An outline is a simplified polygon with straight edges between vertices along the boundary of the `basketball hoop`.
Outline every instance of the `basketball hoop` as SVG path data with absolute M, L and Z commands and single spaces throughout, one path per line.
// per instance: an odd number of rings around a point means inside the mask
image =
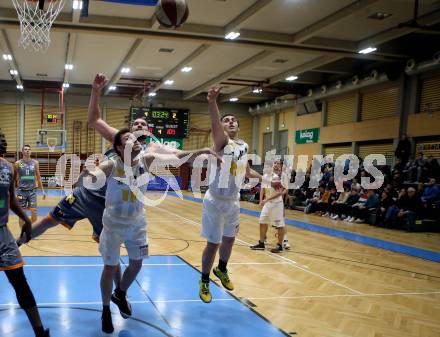
M 50 34 L 50 30 L 54 21 L 64 6 L 65 0 L 16 0 L 12 0 L 14 6 L 17 12 L 20 23 L 21 36 L 18 43 L 26 50 L 37 52 L 45 52 L 51 44 Z M 45 2 L 48 4 L 45 6 Z

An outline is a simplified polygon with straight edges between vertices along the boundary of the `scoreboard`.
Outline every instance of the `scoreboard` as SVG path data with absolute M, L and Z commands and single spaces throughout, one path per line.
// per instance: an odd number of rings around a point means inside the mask
M 131 122 L 138 118 L 142 118 L 146 119 L 150 133 L 159 138 L 183 138 L 187 137 L 189 129 L 189 109 L 178 109 L 146 107 L 130 107 L 130 118 Z

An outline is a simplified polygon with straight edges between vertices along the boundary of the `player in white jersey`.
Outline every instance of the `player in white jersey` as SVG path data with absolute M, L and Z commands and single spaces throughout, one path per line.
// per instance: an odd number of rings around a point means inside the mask
M 238 138 L 239 123 L 236 117 L 232 115 L 226 115 L 220 118 L 220 114 L 216 101 L 220 91 L 220 88 L 210 88 L 208 95 L 208 100 L 214 146 L 214 151 L 222 156 L 223 163 L 210 171 L 214 179 L 210 177 L 209 188 L 205 195 L 203 202 L 202 221 L 202 228 L 201 235 L 206 238 L 207 242 L 202 258 L 202 275 L 199 284 L 200 288 L 199 293 L 200 298 L 207 304 L 213 299 L 209 289 L 209 276 L 218 249 L 219 251 L 219 265 L 213 269 L 213 273 L 220 279 L 223 286 L 229 290 L 233 290 L 234 286 L 228 275 L 227 266 L 235 239 L 239 229 L 239 216 L 240 212 L 239 193 L 244 177 L 261 179 L 261 175 L 250 169 L 247 159 L 248 145 L 242 140 Z
M 98 177 L 104 173 L 107 187 L 106 192 L 105 208 L 103 216 L 103 229 L 100 236 L 99 249 L 104 262 L 104 267 L 101 278 L 101 289 L 103 305 L 102 322 L 102 331 L 111 334 L 114 330 L 111 317 L 110 306 L 110 299 L 118 306 L 122 317 L 127 318 L 131 316 L 131 306 L 127 300 L 126 293 L 142 267 L 142 259 L 148 256 L 148 243 L 144 204 L 142 198 L 148 186 L 144 173 L 148 172 L 150 165 L 165 163 L 170 163 L 184 157 L 188 159 L 192 156 L 202 154 L 214 154 L 211 149 L 206 149 L 194 151 L 181 151 L 178 155 L 141 152 L 142 148 L 135 135 L 127 129 L 122 129 L 115 134 L 113 145 L 114 149 L 118 156 L 99 165 L 98 170 L 92 173 Z M 119 287 L 112 293 L 114 275 L 119 271 L 120 246 L 124 242 L 129 258 L 129 264 L 123 274 Z
M 284 211 L 284 198 L 287 192 L 288 181 L 282 173 L 282 163 L 280 160 L 276 160 L 273 165 L 273 172 L 270 177 L 266 180 L 270 183 L 270 187 L 262 189 L 260 193 L 260 204 L 263 208 L 261 212 L 259 220 L 260 226 L 260 239 L 258 243 L 250 247 L 252 250 L 265 250 L 265 241 L 267 234 L 269 224 L 276 228 L 278 240 L 277 246 L 270 251 L 276 253 L 282 252 L 284 248 L 290 249 L 285 228 Z M 263 182 L 267 179 L 263 178 Z

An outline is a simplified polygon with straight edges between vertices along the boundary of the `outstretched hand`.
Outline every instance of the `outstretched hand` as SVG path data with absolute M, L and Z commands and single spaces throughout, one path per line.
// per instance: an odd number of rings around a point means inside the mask
M 104 74 L 100 73 L 96 74 L 96 75 L 92 84 L 92 88 L 95 90 L 99 90 L 100 91 L 107 85 L 108 81 L 108 80 Z
M 219 95 L 222 88 L 220 87 L 211 87 L 208 91 L 207 99 L 209 103 L 213 102 L 217 102 L 216 101 Z

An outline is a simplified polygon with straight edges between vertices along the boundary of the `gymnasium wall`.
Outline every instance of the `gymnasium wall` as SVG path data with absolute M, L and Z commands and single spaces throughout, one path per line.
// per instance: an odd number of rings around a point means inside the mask
M 41 128 L 41 104 L 42 98 L 40 93 L 23 93 L 3 91 L 0 94 L 0 127 L 6 135 L 8 142 L 8 152 L 12 155 L 20 151 L 20 135 L 23 134 L 23 144 L 29 144 L 35 153 L 47 152 L 47 149 L 40 149 L 36 147 L 37 135 L 37 130 Z M 88 128 L 87 117 L 87 112 L 89 97 L 88 93 L 84 95 L 65 95 L 65 128 L 67 132 L 67 152 L 80 154 L 84 156 L 94 153 L 100 153 L 110 145 L 99 135 L 93 130 Z M 167 107 L 190 109 L 190 129 L 189 136 L 183 140 L 184 149 L 193 149 L 211 145 L 210 122 L 206 103 L 160 100 L 155 103 Z M 112 126 L 118 129 L 128 126 L 130 102 L 129 98 L 103 97 L 101 103 L 102 117 Z M 240 122 L 240 137 L 250 144 L 252 143 L 252 117 L 248 115 L 247 106 L 240 104 L 224 104 L 219 106 L 222 114 L 231 113 L 237 116 Z M 48 93 L 45 97 L 45 112 L 58 112 L 58 98 L 56 94 Z M 61 124 L 48 124 L 44 120 L 42 129 L 62 129 Z
M 440 158 L 440 73 L 423 74 L 416 77 L 416 90 L 404 92 L 404 78 L 327 98 L 323 100 L 323 111 L 299 116 L 296 107 L 278 113 L 278 130 L 288 130 L 288 144 L 289 154 L 302 155 L 307 155 L 332 153 L 339 154 L 354 151 L 363 158 L 370 153 L 380 153 L 385 155 L 390 164 L 393 160 L 395 147 L 401 132 L 405 132 L 413 139 L 415 147 Z M 295 132 L 302 129 L 320 128 L 319 142 L 306 144 L 295 144 Z M 263 151 L 263 135 L 273 129 L 271 114 L 258 115 L 259 123 L 258 138 L 259 140 L 258 153 L 261 157 Z M 402 101 L 406 94 L 416 98 L 411 101 L 417 102 L 415 106 L 405 106 Z M 285 127 L 281 127 L 284 118 Z M 412 78 L 406 78 L 407 82 Z

